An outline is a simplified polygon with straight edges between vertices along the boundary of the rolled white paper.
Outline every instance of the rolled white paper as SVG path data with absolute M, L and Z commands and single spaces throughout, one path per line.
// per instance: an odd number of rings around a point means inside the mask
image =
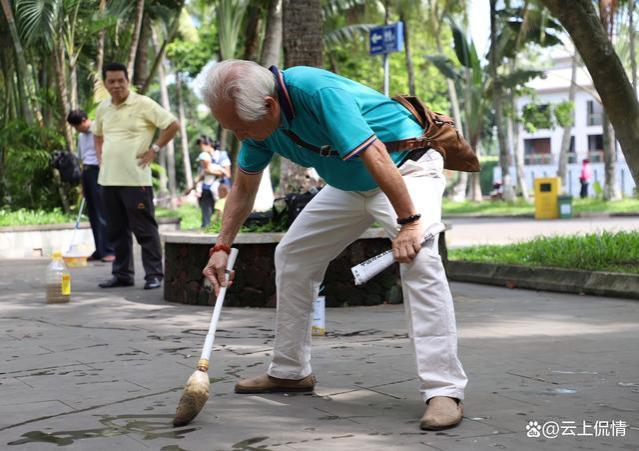
M 355 285 L 361 285 L 365 283 L 373 277 L 392 265 L 395 261 L 391 250 L 377 255 L 351 268 L 355 281 Z M 443 223 L 434 223 L 426 229 L 423 242 L 422 240 L 422 247 L 425 245 L 437 235 L 447 229 Z

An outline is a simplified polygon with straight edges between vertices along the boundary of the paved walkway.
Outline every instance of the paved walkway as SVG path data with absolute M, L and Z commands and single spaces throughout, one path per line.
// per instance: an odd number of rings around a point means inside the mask
M 538 221 L 528 218 L 459 218 L 444 220 L 453 225 L 453 229 L 446 233 L 448 246 L 452 248 L 457 247 L 485 244 L 507 244 L 531 239 L 539 235 L 545 236 L 596 233 L 605 230 L 613 232 L 635 230 L 639 230 L 639 217 L 595 217 L 591 218 L 575 218 L 568 220 L 548 220 Z
M 441 432 L 420 432 L 417 422 L 424 408 L 417 394 L 413 356 L 407 342 L 402 306 L 330 309 L 327 313 L 329 336 L 314 340 L 314 369 L 320 382 L 314 395 L 235 395 L 232 387 L 238 378 L 263 372 L 271 351 L 274 310 L 225 308 L 211 364 L 212 396 L 202 412 L 190 426 L 175 429 L 170 426 L 176 404 L 197 359 L 212 309 L 163 303 L 159 291 L 145 292 L 139 279 L 134 289 L 98 290 L 95 285 L 110 272 L 104 263 L 73 270 L 73 302 L 68 305 L 44 305 L 43 275 L 46 260 L 0 261 L 0 263 L 0 449 L 17 449 L 146 450 L 428 450 L 639 449 L 639 362 L 637 350 L 639 331 L 639 303 L 634 301 L 512 290 L 468 284 L 453 284 L 459 322 L 461 358 L 470 377 L 465 406 L 465 419 L 458 428 Z M 531 420 L 550 436 L 554 422 L 564 429 L 557 438 L 527 438 L 525 429 Z M 617 434 L 609 437 L 594 437 L 596 420 L 598 433 Z M 628 427 L 609 429 L 612 420 Z M 561 436 L 563 432 L 593 436 Z

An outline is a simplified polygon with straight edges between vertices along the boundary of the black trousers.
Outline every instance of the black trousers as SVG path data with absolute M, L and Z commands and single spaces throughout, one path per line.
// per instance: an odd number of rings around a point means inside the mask
M 115 260 L 112 267 L 112 275 L 121 280 L 132 281 L 134 277 L 134 269 L 132 239 L 131 233 L 133 233 L 142 249 L 142 260 L 145 272 L 146 281 L 152 277 L 163 278 L 162 259 L 162 252 L 158 226 L 154 216 L 153 193 L 151 186 L 136 187 L 130 186 L 102 186 L 103 198 L 106 209 L 108 237 L 115 250 Z
M 107 224 L 104 206 L 102 196 L 102 190 L 98 182 L 99 166 L 95 165 L 85 165 L 83 169 L 82 178 L 82 185 L 83 193 L 86 202 L 87 210 L 95 244 L 95 251 L 93 255 L 96 259 L 100 259 L 106 256 L 114 255 L 114 250 L 108 239 L 107 232 Z
M 213 194 L 211 190 L 203 190 L 200 197 L 199 202 L 200 207 L 201 211 L 201 228 L 205 228 L 210 225 L 211 219 L 214 209 L 214 204 L 215 200 Z
M 584 198 L 588 197 L 588 182 L 586 182 L 582 180 L 580 180 L 581 186 L 580 194 L 580 198 Z

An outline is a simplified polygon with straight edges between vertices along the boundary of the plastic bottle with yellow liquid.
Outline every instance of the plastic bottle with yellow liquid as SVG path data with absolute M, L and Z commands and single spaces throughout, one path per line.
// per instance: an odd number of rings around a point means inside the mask
M 45 279 L 46 287 L 46 303 L 67 303 L 70 301 L 71 285 L 71 276 L 65 264 L 60 251 L 55 251 L 54 250 L 51 263 L 47 266 Z

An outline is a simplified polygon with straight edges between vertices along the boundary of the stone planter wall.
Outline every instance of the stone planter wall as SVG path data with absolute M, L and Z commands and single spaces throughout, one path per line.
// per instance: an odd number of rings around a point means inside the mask
M 351 267 L 390 248 L 390 241 L 384 237 L 381 230 L 370 229 L 363 237 L 352 244 L 330 263 L 325 277 L 326 289 L 326 306 L 331 307 L 350 305 L 371 305 L 385 303 L 401 303 L 401 296 L 398 265 L 394 265 L 361 287 L 354 286 Z M 226 293 L 225 306 L 272 307 L 276 306 L 274 255 L 275 247 L 283 235 L 278 233 L 256 234 L 239 234 L 234 245 L 239 250 L 238 259 L 235 265 L 235 283 Z M 201 272 L 208 259 L 208 252 L 215 239 L 214 235 L 171 233 L 163 235 L 165 246 L 165 271 L 164 294 L 167 301 L 189 304 L 214 305 L 215 297 L 210 289 L 204 286 Z
M 361 305 L 373 305 L 387 303 L 402 303 L 402 298 L 398 265 L 392 266 L 362 286 L 355 286 L 350 268 L 373 256 L 390 249 L 390 241 L 385 238 L 382 229 L 369 229 L 362 237 L 353 243 L 329 264 L 325 277 L 326 291 L 326 306 L 331 307 Z M 198 233 L 175 232 L 162 234 L 165 245 L 165 269 L 164 296 L 167 301 L 187 304 L 214 305 L 215 297 L 210 288 L 205 286 L 201 272 L 208 260 L 208 252 L 217 236 Z M 228 290 L 224 305 L 250 307 L 275 307 L 276 303 L 274 275 L 274 250 L 283 233 L 248 234 L 239 234 L 234 245 L 239 249 L 238 259 L 235 265 L 236 276 L 234 285 Z M 446 242 L 442 237 L 439 242 Z
M 16 259 L 35 257 L 50 256 L 55 249 L 66 250 L 73 240 L 75 244 L 79 245 L 90 254 L 94 248 L 93 236 L 88 222 L 81 222 L 75 236 L 73 236 L 74 223 L 70 224 L 58 224 L 4 227 L 0 227 L 0 259 Z M 160 232 L 179 230 L 180 224 L 180 218 L 158 218 L 158 223 Z

